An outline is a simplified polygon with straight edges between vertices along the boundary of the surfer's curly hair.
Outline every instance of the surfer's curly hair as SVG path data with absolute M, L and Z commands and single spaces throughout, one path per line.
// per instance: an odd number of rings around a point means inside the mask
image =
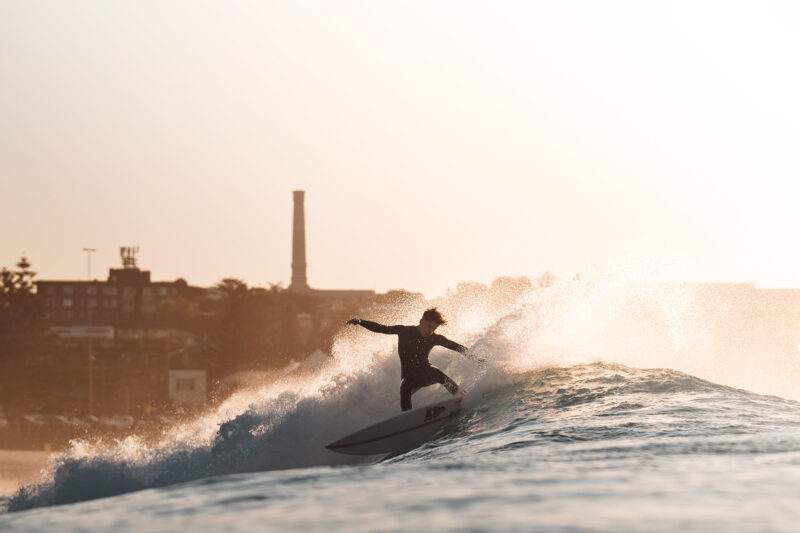
M 435 307 L 427 309 L 423 314 L 422 317 L 423 320 L 427 320 L 438 324 L 439 325 L 443 325 L 447 323 L 447 322 L 441 312 Z

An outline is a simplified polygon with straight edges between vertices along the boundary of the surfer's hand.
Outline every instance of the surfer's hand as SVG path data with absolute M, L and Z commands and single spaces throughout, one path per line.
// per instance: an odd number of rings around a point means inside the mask
M 357 318 L 354 318 L 347 321 L 347 324 L 352 325 L 358 325 L 361 323 L 361 319 Z

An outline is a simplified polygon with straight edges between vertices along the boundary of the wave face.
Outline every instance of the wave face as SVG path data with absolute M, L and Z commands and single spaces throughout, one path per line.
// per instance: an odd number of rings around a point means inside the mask
M 709 333 L 701 330 L 694 309 L 683 295 L 651 289 L 620 296 L 617 285 L 594 280 L 523 292 L 513 297 L 477 294 L 469 285 L 435 303 L 452 319 L 444 335 L 473 346 L 473 352 L 487 359 L 485 366 L 443 350 L 433 352 L 431 360 L 468 390 L 462 412 L 436 439 L 407 454 L 377 463 L 324 450 L 324 444 L 398 410 L 399 367 L 393 338 L 354 328 L 343 329 L 330 362 L 312 374 L 286 378 L 236 395 L 214 410 L 171 430 L 156 442 L 133 437 L 112 444 L 77 441 L 53 459 L 41 483 L 21 489 L 6 503 L 10 512 L 53 506 L 46 510 L 0 515 L 0 524 L 23 529 L 76 529 L 105 526 L 121 530 L 166 529 L 180 522 L 206 531 L 221 527 L 246 530 L 267 523 L 293 529 L 383 529 L 397 519 L 397 529 L 433 528 L 449 530 L 530 528 L 531 524 L 565 530 L 574 527 L 600 530 L 753 529 L 790 530 L 798 517 L 791 496 L 800 479 L 800 410 L 794 400 L 742 390 L 742 383 L 785 388 L 785 381 L 797 377 L 786 364 L 770 366 L 773 354 L 751 353 L 753 361 L 735 360 L 744 373 L 736 374 L 708 346 Z M 379 310 L 369 316 L 385 323 L 412 323 L 419 310 Z M 446 393 L 436 385 L 414 395 L 416 406 Z M 765 370 L 755 378 L 746 374 L 759 363 Z M 361 464 L 361 468 L 331 468 Z

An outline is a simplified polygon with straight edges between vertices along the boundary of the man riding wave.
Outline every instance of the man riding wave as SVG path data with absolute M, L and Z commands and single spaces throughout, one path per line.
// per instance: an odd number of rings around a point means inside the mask
M 442 384 L 453 396 L 459 392 L 459 387 L 454 381 L 439 369 L 431 365 L 428 359 L 431 349 L 436 345 L 466 354 L 467 348 L 439 334 L 435 334 L 435 329 L 447 323 L 442 314 L 434 307 L 425 311 L 417 326 L 408 326 L 400 325 L 388 326 L 358 318 L 351 319 L 347 323 L 353 325 L 359 325 L 371 331 L 378 333 L 398 335 L 398 351 L 401 363 L 401 384 L 400 391 L 402 412 L 411 409 L 411 395 L 421 388 L 437 383 Z

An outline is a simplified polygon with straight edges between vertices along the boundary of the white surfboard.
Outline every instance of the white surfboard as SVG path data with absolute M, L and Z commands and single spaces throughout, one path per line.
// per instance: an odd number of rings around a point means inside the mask
M 433 435 L 441 425 L 456 414 L 460 407 L 462 398 L 459 396 L 441 401 L 432 403 L 391 416 L 359 430 L 326 446 L 330 450 L 340 453 L 355 455 L 372 455 L 408 451 L 418 446 Z

